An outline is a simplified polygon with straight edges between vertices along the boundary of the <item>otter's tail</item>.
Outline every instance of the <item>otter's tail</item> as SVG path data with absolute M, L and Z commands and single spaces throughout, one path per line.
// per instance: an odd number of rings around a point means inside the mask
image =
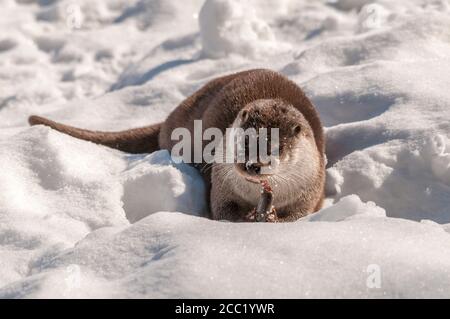
M 100 144 L 126 152 L 131 153 L 150 153 L 160 149 L 158 140 L 160 129 L 162 123 L 160 123 L 145 127 L 132 129 L 118 132 L 103 132 L 86 130 L 58 123 L 39 116 L 30 116 L 29 121 L 30 125 L 38 125 L 40 124 L 48 126 L 58 131 L 80 139 L 89 141 Z

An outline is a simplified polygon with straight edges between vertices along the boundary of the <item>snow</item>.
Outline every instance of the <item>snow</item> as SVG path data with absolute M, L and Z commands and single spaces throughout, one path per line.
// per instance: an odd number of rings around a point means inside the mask
M 244 54 L 253 58 L 260 51 L 276 50 L 280 44 L 274 42 L 274 35 L 269 25 L 263 20 L 257 17 L 254 8 L 243 3 L 232 0 L 206 0 L 199 13 L 199 26 L 203 52 L 206 56 L 214 58 L 222 57 L 231 53 Z
M 388 298 L 450 297 L 450 79 L 450 1 L 337 0 L 333 1 L 203 0 L 185 2 L 150 0 L 61 1 L 2 0 L 0 27 L 0 242 L 0 298 L 196 297 L 303 298 L 327 297 Z M 131 155 L 66 136 L 45 127 L 28 127 L 26 118 L 34 113 L 80 127 L 99 130 L 125 129 L 162 121 L 179 102 L 215 76 L 257 67 L 271 68 L 286 75 L 302 87 L 318 109 L 327 131 L 327 198 L 324 210 L 293 223 L 279 224 L 230 223 L 205 219 L 205 187 L 197 171 L 188 165 L 173 162 L 166 150 L 151 154 Z

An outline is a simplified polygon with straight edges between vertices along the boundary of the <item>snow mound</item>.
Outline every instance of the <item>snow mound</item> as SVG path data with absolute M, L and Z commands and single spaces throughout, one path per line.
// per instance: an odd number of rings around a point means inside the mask
M 430 219 L 442 223 L 450 223 L 449 209 L 450 205 L 450 198 L 448 194 L 450 186 L 450 153 L 446 149 L 443 135 L 435 135 L 427 138 L 417 145 L 403 145 L 396 141 L 378 146 L 374 146 L 363 152 L 355 152 L 348 156 L 346 161 L 338 162 L 334 167 L 329 169 L 330 173 L 328 184 L 335 184 L 328 191 L 336 193 L 337 197 L 358 193 L 362 199 L 376 202 L 387 210 L 389 216 L 400 217 L 417 220 Z
M 274 35 L 268 24 L 256 16 L 256 12 L 254 7 L 237 0 L 206 0 L 199 13 L 200 34 L 203 47 L 203 51 L 206 56 L 216 58 L 226 56 L 227 54 L 234 53 L 251 56 L 255 56 L 259 50 L 275 50 L 279 44 L 275 43 Z
M 1 262 L 0 281 L 3 285 L 39 271 L 42 262 L 68 248 L 96 229 L 115 226 L 122 227 L 152 213 L 160 211 L 183 211 L 193 214 L 202 214 L 205 208 L 203 183 L 197 171 L 185 164 L 173 164 L 167 151 L 161 151 L 148 156 L 134 157 L 100 146 L 75 139 L 39 125 L 17 135 L 11 139 L 1 141 L 0 159 L 4 170 L 0 179 L 0 258 Z
M 0 281 L 4 284 L 32 273 L 35 264 L 39 264 L 41 259 L 45 259 L 71 246 L 90 232 L 98 228 L 128 224 L 121 203 L 122 186 L 118 180 L 114 178 L 114 173 L 124 168 L 124 162 L 115 157 L 108 156 L 109 152 L 89 143 L 85 143 L 60 134 L 43 127 L 36 127 L 16 136 L 10 140 L 1 142 L 0 158 L 4 171 L 0 179 L 0 234 L 2 247 L 0 259 L 2 263 Z
M 188 214 L 199 215 L 204 215 L 206 211 L 204 186 L 197 170 L 190 166 L 183 164 L 174 163 L 169 152 L 164 150 L 142 157 L 143 156 L 131 157 L 128 161 L 128 168 L 122 175 L 124 190 L 123 201 L 128 220 L 134 222 L 154 212 L 165 211 L 171 211 L 184 212 Z
M 327 207 L 323 209 L 317 213 L 306 217 L 301 220 L 305 221 L 307 220 L 312 221 L 323 221 L 332 222 L 341 221 L 352 217 L 386 217 L 385 210 L 377 206 L 372 202 L 363 203 L 358 196 L 353 194 L 342 198 L 334 205 Z

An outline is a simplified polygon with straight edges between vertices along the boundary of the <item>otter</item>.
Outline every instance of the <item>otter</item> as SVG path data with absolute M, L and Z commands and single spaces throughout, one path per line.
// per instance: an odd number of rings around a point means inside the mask
M 279 128 L 279 163 L 266 175 L 261 170 L 267 164 L 258 161 L 249 163 L 204 163 L 197 165 L 206 183 L 208 205 L 210 218 L 217 220 L 246 221 L 261 200 L 261 188 L 257 181 L 265 181 L 273 187 L 273 205 L 276 209 L 277 216 L 276 220 L 281 222 L 292 221 L 321 209 L 324 197 L 325 169 L 325 144 L 322 124 L 316 110 L 299 86 L 284 76 L 274 71 L 263 69 L 254 69 L 220 77 L 212 80 L 182 102 L 178 107 L 173 110 L 164 122 L 145 127 L 116 132 L 105 132 L 91 131 L 62 124 L 37 116 L 31 116 L 28 122 L 32 125 L 44 125 L 77 138 L 108 146 L 128 153 L 149 153 L 162 149 L 171 150 L 177 142 L 171 139 L 172 131 L 177 128 L 187 128 L 191 133 L 194 129 L 194 120 L 202 120 L 202 129 L 219 128 L 223 133 L 228 127 Z

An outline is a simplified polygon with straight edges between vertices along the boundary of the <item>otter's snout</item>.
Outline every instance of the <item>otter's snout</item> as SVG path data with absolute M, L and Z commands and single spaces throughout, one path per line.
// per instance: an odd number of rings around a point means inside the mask
M 248 162 L 245 165 L 245 169 L 248 174 L 251 175 L 259 175 L 263 173 L 264 168 L 270 167 L 269 166 L 269 164 L 265 164 L 257 162 L 258 163 Z

